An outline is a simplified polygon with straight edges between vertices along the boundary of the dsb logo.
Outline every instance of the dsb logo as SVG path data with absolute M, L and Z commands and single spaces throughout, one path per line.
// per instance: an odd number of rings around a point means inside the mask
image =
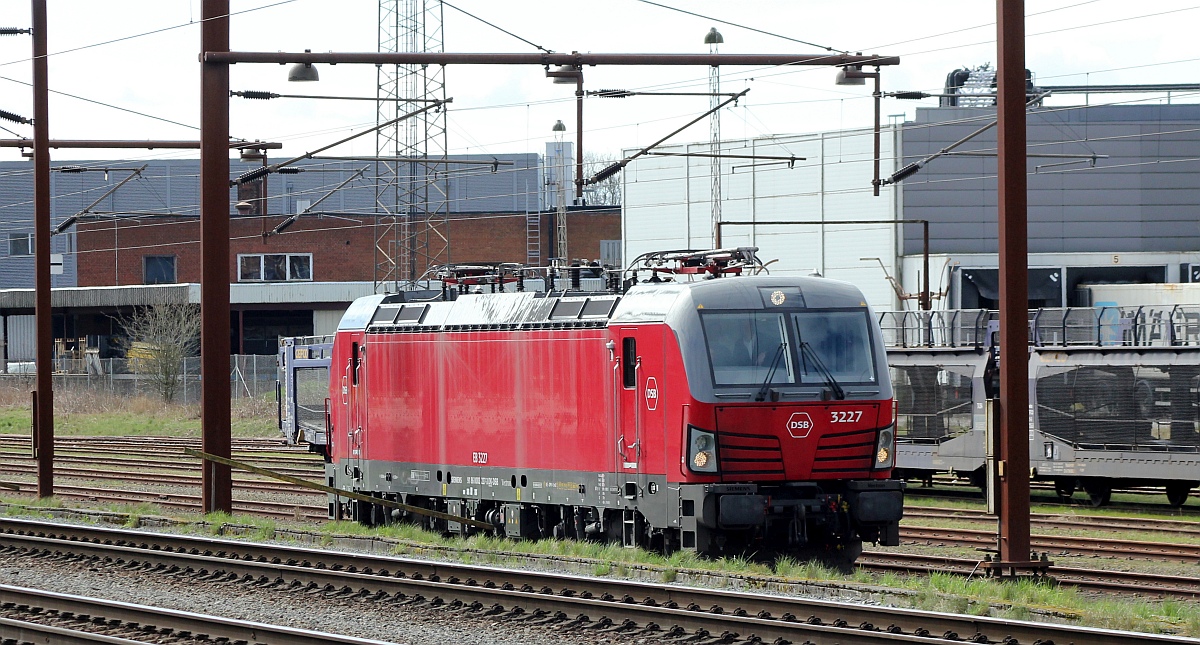
M 657 387 L 656 377 L 652 377 L 647 378 L 645 393 L 647 409 L 650 411 L 656 410 L 659 396 L 659 391 Z
M 814 423 L 808 413 L 804 412 L 797 412 L 792 414 L 788 420 L 786 425 L 789 435 L 794 438 L 801 439 L 806 438 L 814 427 Z

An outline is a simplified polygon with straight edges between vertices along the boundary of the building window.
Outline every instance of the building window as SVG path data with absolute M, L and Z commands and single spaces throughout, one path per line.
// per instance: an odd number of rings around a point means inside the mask
M 312 281 L 312 254 L 246 254 L 238 256 L 238 282 L 251 282 L 262 281 L 266 282 L 285 281 Z
M 9 255 L 14 256 L 26 256 L 34 254 L 34 233 L 9 233 Z
M 175 256 L 143 256 L 144 284 L 173 284 L 177 282 L 176 277 L 176 260 Z

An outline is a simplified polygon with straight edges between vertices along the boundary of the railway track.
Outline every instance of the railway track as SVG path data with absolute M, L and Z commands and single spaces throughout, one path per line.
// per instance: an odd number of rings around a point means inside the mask
M 90 487 L 55 485 L 55 497 L 62 499 L 110 504 L 151 504 L 166 508 L 195 511 L 199 512 L 201 508 L 201 496 L 197 495 L 171 492 L 101 489 Z M 328 508 L 323 505 L 302 504 L 253 500 L 237 499 L 233 501 L 233 511 L 266 517 L 312 521 L 324 521 L 328 519 Z M 29 495 L 37 494 L 33 487 L 10 493 Z M 311 492 L 303 494 L 311 497 Z
M 259 643 L 271 645 L 385 645 L 383 642 L 261 623 L 234 620 L 213 616 L 5 585 L 0 585 L 0 637 L 3 643 L 52 643 L 56 645 L 160 643 L 211 645 L 215 642 L 234 643 Z
M 175 644 L 249 643 L 279 645 L 386 645 L 381 641 L 364 639 L 263 623 L 224 619 L 220 617 L 72 595 L 8 585 L 0 585 L 0 637 L 6 643 L 96 644 L 170 643 Z
M 1175 576 L 1108 570 L 1075 568 L 1055 565 L 1049 574 L 1056 583 L 1069 585 L 1084 591 L 1104 593 L 1117 593 L 1151 597 L 1200 598 L 1200 580 L 1192 576 Z M 894 552 L 865 551 L 856 564 L 859 568 L 877 572 L 898 572 L 928 575 L 939 572 L 968 576 L 985 575 L 979 569 L 979 560 Z
M 1097 538 L 1072 538 L 1045 535 L 1033 537 L 1034 549 L 1064 554 L 1194 562 L 1200 560 L 1200 547 L 1144 542 L 1126 542 Z M 1169 595 L 1176 597 L 1196 597 L 1197 586 L 1176 578 L 1153 575 L 1054 567 L 1058 581 L 1087 590 Z M 239 477 L 234 482 L 235 490 L 294 496 L 300 501 L 311 499 L 316 503 L 292 503 L 235 499 L 234 507 L 237 512 L 293 520 L 323 521 L 328 517 L 323 494 L 272 482 Z M 75 462 L 86 466 L 56 468 L 56 475 L 98 482 L 134 482 L 194 488 L 200 484 L 198 475 L 180 474 L 196 467 L 183 461 L 163 462 L 169 473 L 138 473 L 131 468 L 118 471 L 97 468 L 98 460 L 121 468 L 147 463 L 137 459 L 79 459 Z M 55 493 L 63 499 L 110 504 L 151 504 L 173 509 L 200 511 L 200 496 L 191 494 L 150 490 L 102 489 L 92 486 L 59 486 Z M 1034 514 L 1030 521 L 1036 526 L 1071 529 L 1142 530 L 1151 529 L 1178 535 L 1200 535 L 1200 527 L 1195 522 L 1084 516 L 1063 517 L 1050 514 Z M 976 560 L 959 560 L 890 552 L 883 556 L 869 554 L 863 558 L 862 568 L 874 571 L 902 571 L 927 575 L 937 570 L 970 576 Z M 975 548 L 994 546 L 994 532 L 907 526 L 902 529 L 905 541 L 937 545 L 953 544 Z M 981 510 L 942 509 L 920 506 L 906 507 L 907 521 L 931 518 L 995 522 Z M 0 464 L 0 474 L 30 475 L 34 472 L 32 462 Z M 298 471 L 316 480 L 320 475 L 310 468 L 321 464 L 320 460 L 310 460 L 308 471 Z
M 55 466 L 66 464 L 77 464 L 95 468 L 100 466 L 132 470 L 165 469 L 180 471 L 200 471 L 200 466 L 195 459 L 181 452 L 176 454 L 162 453 L 162 458 L 155 459 L 128 457 L 117 457 L 107 454 L 103 456 L 83 454 L 55 454 Z M 279 472 L 296 476 L 312 476 L 323 472 L 323 464 L 318 460 L 303 462 L 296 462 L 294 466 L 288 465 L 292 462 L 274 462 L 267 460 L 243 459 L 247 462 Z M 9 457 L 1 461 L 13 464 L 33 465 L 34 461 L 27 456 L 17 457 Z
M 198 438 L 153 436 L 148 437 L 112 436 L 81 436 L 59 435 L 54 438 L 56 447 L 84 446 L 89 447 L 104 446 L 137 448 L 196 447 L 201 443 Z M 256 450 L 271 451 L 296 450 L 296 448 L 287 446 L 281 438 L 234 438 L 231 445 L 235 451 L 249 451 Z M 0 449 L 11 446 L 28 447 L 30 439 L 29 434 L 0 434 Z
M 1158 533 L 1167 533 L 1180 536 L 1193 536 L 1200 537 L 1200 522 L 1181 520 L 1174 520 L 1147 518 L 1127 518 L 1107 516 L 1083 515 L 1064 515 L 1044 513 L 1030 513 L 1030 525 L 1056 529 L 1073 530 L 1085 529 L 1091 531 L 1097 529 L 1116 531 L 1152 531 Z M 995 523 L 997 517 L 987 514 L 983 509 L 949 509 L 921 506 L 906 505 L 904 512 L 906 519 L 940 519 L 974 521 Z
M 1056 535 L 1031 535 L 1031 549 L 1054 554 L 1113 557 L 1181 562 L 1200 562 L 1200 545 L 1190 544 L 1179 544 Z M 967 529 L 940 528 L 903 525 L 901 529 L 901 539 L 911 542 L 923 542 L 930 545 L 944 546 L 948 545 L 991 548 L 996 545 L 995 531 Z
M 815 642 L 854 645 L 906 642 L 968 642 L 1025 645 L 1050 642 L 1083 645 L 1140 645 L 1196 642 L 1190 639 L 1161 635 L 1105 631 L 1074 626 L 959 615 L 818 600 L 536 572 L 262 544 L 0 518 L 0 546 L 11 555 L 68 559 L 214 585 L 252 585 L 259 590 L 352 597 L 411 608 L 442 608 L 475 615 L 493 615 L 498 620 L 535 620 L 546 629 L 612 631 L 656 642 L 785 643 Z
M 980 501 L 984 499 L 983 493 L 977 488 L 968 484 L 953 488 L 942 488 L 943 484 L 939 483 L 937 488 L 926 488 L 913 485 L 906 490 L 906 499 L 925 500 L 947 499 Z M 1164 512 L 1179 516 L 1200 516 L 1200 506 L 1193 505 L 1180 507 L 1148 500 L 1144 502 L 1111 501 L 1102 507 L 1108 509 Z M 1031 503 L 1037 507 L 1046 508 L 1096 508 L 1084 498 L 1074 498 L 1070 501 L 1064 501 L 1054 493 L 1053 487 L 1039 487 L 1031 484 Z M 1125 493 L 1134 494 L 1150 498 L 1164 499 L 1163 492 L 1129 489 L 1131 490 L 1115 490 L 1114 494 Z M 1190 499 L 1200 497 L 1200 492 L 1193 492 Z
M 144 472 L 104 470 L 85 468 L 56 467 L 54 471 L 56 478 L 82 479 L 93 481 L 137 482 L 184 486 L 199 486 L 201 482 L 200 475 L 186 475 L 173 472 Z M 315 491 L 284 484 L 254 475 L 244 475 L 239 471 L 233 475 L 233 488 L 244 490 L 257 490 L 276 493 L 292 493 L 308 495 L 322 495 Z M 0 464 L 0 475 L 33 476 L 36 472 L 36 466 L 32 464 Z M 312 472 L 294 475 L 307 480 L 321 482 L 324 478 Z

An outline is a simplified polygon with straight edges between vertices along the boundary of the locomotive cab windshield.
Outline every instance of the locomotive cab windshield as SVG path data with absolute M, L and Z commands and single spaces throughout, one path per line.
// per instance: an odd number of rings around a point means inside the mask
M 700 316 L 714 388 L 777 386 L 800 390 L 828 387 L 835 392 L 835 398 L 844 398 L 843 385 L 876 386 L 879 380 L 867 309 L 858 310 L 774 311 L 703 311 Z

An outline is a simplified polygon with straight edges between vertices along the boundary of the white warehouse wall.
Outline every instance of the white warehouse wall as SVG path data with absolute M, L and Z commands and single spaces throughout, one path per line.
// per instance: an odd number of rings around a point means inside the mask
M 797 158 L 794 162 L 760 159 L 722 159 L 722 221 L 757 223 L 753 226 L 723 226 L 721 247 L 758 246 L 762 261 L 778 260 L 768 267 L 773 275 L 809 275 L 815 270 L 826 277 L 856 283 L 876 310 L 896 309 L 898 304 L 877 262 L 859 259 L 878 256 L 893 276 L 897 271 L 897 226 L 886 221 L 896 219 L 896 200 L 891 187 L 884 187 L 877 198 L 872 193 L 873 136 L 870 129 L 839 132 L 777 136 L 721 143 L 722 154 Z M 624 169 L 623 250 L 627 264 L 642 253 L 670 249 L 707 249 L 715 247 L 711 214 L 710 157 L 643 156 L 633 161 Z M 888 177 L 894 170 L 894 135 L 889 127 L 881 135 L 881 176 Z M 710 153 L 709 142 L 657 147 L 656 153 Z M 839 219 L 880 221 L 877 225 L 835 224 Z M 772 221 L 802 221 L 805 225 L 769 225 Z

